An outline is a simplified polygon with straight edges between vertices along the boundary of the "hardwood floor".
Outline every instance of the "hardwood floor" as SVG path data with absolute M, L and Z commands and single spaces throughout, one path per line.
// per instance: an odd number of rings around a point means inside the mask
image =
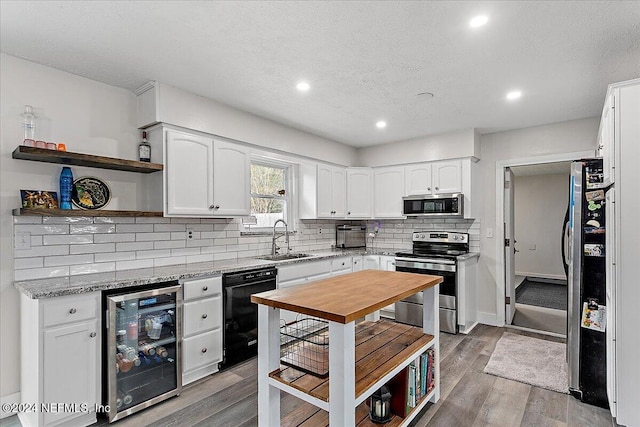
M 435 404 L 429 404 L 426 410 L 411 424 L 416 427 L 429 426 L 501 426 L 505 427 L 520 426 L 568 427 L 589 426 L 600 427 L 615 426 L 608 410 L 584 404 L 570 396 L 486 374 L 483 372 L 497 341 L 507 329 L 479 325 L 468 335 L 441 334 L 441 400 Z M 141 426 L 211 426 L 248 427 L 257 425 L 257 360 L 253 359 L 185 387 L 181 395 L 117 422 L 113 425 L 118 427 Z M 301 422 L 310 414 L 305 404 L 296 398 L 282 393 L 281 409 L 282 415 L 295 412 Z M 562 339 L 509 329 L 509 332 L 532 336 L 553 341 L 563 341 Z M 0 426 L 19 425 L 9 424 L 14 417 L 0 421 Z M 103 419 L 94 426 L 108 424 Z

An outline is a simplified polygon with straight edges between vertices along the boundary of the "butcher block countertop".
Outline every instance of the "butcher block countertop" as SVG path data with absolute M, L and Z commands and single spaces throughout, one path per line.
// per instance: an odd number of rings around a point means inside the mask
M 251 296 L 251 302 L 292 311 L 344 324 L 354 321 L 386 306 L 423 290 L 434 286 L 442 282 L 442 277 L 429 275 L 391 271 L 365 270 L 322 280 L 307 284 L 255 294 Z

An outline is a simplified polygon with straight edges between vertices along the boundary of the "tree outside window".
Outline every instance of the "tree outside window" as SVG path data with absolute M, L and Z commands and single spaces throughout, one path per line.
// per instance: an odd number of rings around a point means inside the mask
M 280 219 L 287 220 L 287 204 L 288 200 L 287 181 L 287 168 L 271 165 L 256 163 L 251 163 L 251 214 L 257 218 L 257 223 L 254 227 L 261 228 L 272 227 L 276 220 Z

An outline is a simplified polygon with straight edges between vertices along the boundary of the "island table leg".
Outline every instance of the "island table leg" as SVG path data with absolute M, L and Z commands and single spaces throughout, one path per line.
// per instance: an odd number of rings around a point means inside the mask
M 278 368 L 280 364 L 280 335 L 279 324 L 280 310 L 259 303 L 258 308 L 258 362 L 258 425 L 262 427 L 276 427 L 280 426 L 280 392 L 278 388 L 269 385 L 269 373 Z
M 347 427 L 355 425 L 355 321 L 345 324 L 329 321 L 329 426 Z
M 434 369 L 437 374 L 435 380 L 435 386 L 436 390 L 430 401 L 434 403 L 438 401 L 440 397 L 440 379 L 439 374 L 440 370 L 439 363 L 439 291 L 439 285 L 436 285 L 424 291 L 423 292 L 423 332 L 434 336 L 434 350 L 435 348 Z

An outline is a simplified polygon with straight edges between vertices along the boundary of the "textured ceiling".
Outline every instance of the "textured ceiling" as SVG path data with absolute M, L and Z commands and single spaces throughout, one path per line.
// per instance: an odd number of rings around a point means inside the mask
M 600 115 L 607 84 L 640 76 L 640 2 L 581 1 L 453 2 L 346 2 L 70 1 L 0 1 L 0 47 L 3 52 L 132 91 L 149 80 L 157 80 L 306 131 L 354 146 L 365 146 L 476 127 L 483 133 Z M 488 14 L 490 23 L 480 28 L 469 28 L 469 19 L 479 14 Z M 507 103 L 505 93 L 515 88 L 523 91 L 522 99 Z M 307 94 L 297 93 L 294 85 L 303 78 L 312 85 Z M 379 131 L 374 123 L 386 119 L 388 127 Z M 427 91 L 436 95 L 429 99 L 415 95 Z

